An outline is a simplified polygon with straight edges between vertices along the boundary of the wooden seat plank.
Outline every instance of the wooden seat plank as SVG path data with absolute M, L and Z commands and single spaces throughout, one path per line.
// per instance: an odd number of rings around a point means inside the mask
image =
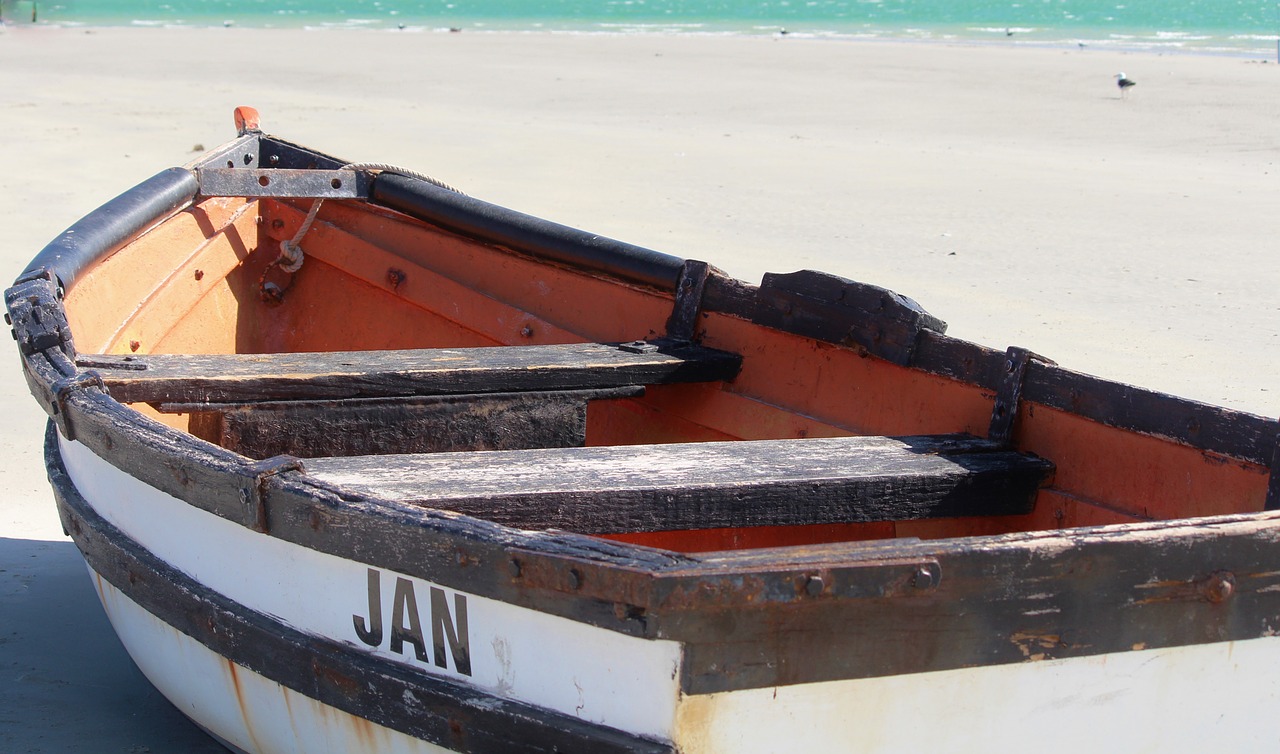
M 636 385 L 724 380 L 735 376 L 742 362 L 738 355 L 691 345 L 581 343 L 556 345 L 310 353 L 202 355 L 90 355 L 77 358 L 79 366 L 99 372 L 112 396 L 122 402 L 175 403 L 229 403 L 251 401 L 374 397 L 609 388 Z
M 957 435 L 910 437 L 857 437 L 727 442 L 312 459 L 306 462 L 306 472 L 316 479 L 353 492 L 454 511 L 526 529 L 564 529 L 585 533 L 608 533 L 897 520 L 949 516 L 1021 514 L 1031 511 L 1036 491 L 1054 468 L 1047 460 L 1006 450 L 987 440 Z

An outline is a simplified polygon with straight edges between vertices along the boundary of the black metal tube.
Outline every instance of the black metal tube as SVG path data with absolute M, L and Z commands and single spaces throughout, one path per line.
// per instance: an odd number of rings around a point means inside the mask
M 670 255 L 586 232 L 524 214 L 463 195 L 414 178 L 384 172 L 374 181 L 370 196 L 374 202 L 464 235 L 506 246 L 518 251 L 585 269 L 602 272 L 630 281 L 668 291 L 675 291 L 684 260 Z
M 81 274 L 155 223 L 192 201 L 198 189 L 197 179 L 192 172 L 183 168 L 170 168 L 146 180 L 106 203 L 75 223 L 44 247 L 19 277 L 20 281 L 47 271 L 52 272 L 63 289 L 70 289 Z

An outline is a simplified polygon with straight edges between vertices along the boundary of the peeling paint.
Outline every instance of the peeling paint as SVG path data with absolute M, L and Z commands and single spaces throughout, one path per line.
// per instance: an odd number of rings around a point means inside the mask
M 1016 632 L 1010 636 L 1010 641 L 1014 644 L 1027 660 L 1036 661 L 1048 659 L 1052 656 L 1044 651 L 1036 651 L 1037 649 L 1044 650 L 1050 650 L 1064 646 L 1061 636 L 1057 634 L 1043 634 L 1027 632 Z

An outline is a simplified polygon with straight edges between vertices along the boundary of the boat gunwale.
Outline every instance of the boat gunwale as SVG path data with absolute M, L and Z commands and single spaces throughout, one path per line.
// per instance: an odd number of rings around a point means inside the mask
M 1211 620 L 1212 634 L 1169 632 L 1167 625 L 1200 626 L 1201 620 L 1138 617 L 1132 628 L 1061 644 L 1035 654 L 1040 659 L 1271 635 L 1267 618 L 1280 608 L 1280 577 L 1256 551 L 1272 542 L 1280 525 L 1280 511 L 933 540 L 894 540 L 685 555 L 564 532 L 523 532 L 479 519 L 347 493 L 314 481 L 298 468 L 262 475 L 272 469 L 155 422 L 90 387 L 70 392 L 62 404 L 80 442 L 118 468 L 194 506 L 252 529 L 267 521 L 266 534 L 314 550 L 629 635 L 676 640 L 686 645 L 682 684 L 687 694 L 817 681 L 1025 661 L 1018 645 L 1000 637 L 977 640 L 966 625 L 996 620 L 993 609 L 1028 627 L 1042 620 L 1026 618 L 1056 586 L 1074 589 L 1069 599 L 1102 605 L 1138 607 L 1151 616 L 1195 610 Z M 764 647 L 776 647 L 777 620 L 794 608 L 819 626 L 907 624 L 925 617 L 936 631 L 970 637 L 922 657 L 916 640 L 884 634 L 873 652 L 861 645 L 846 660 L 795 670 L 809 650 L 804 644 L 779 651 L 779 661 L 761 666 L 757 658 Z M 1089 572 L 1097 559 L 1126 563 L 1165 562 L 1167 569 L 1120 574 L 1106 582 L 1062 581 L 1079 567 Z M 974 573 L 994 570 L 1020 576 L 996 608 L 973 603 Z M 1206 590 L 1224 563 L 1233 565 L 1232 590 L 1249 597 L 1219 605 Z M 735 611 L 735 641 L 726 645 L 722 615 Z M 1221 555 L 1233 546 L 1253 555 Z M 1117 559 L 1116 551 L 1138 549 Z
M 1280 421 L 1223 408 L 1069 370 L 1044 360 L 1031 359 L 1023 386 L 1023 401 L 1058 409 L 1111 427 L 1168 440 L 1197 449 L 1261 465 L 1271 466 Z M 284 164 L 306 159 L 331 168 L 342 161 L 273 137 L 249 133 L 219 147 L 184 168 L 169 168 L 116 197 L 68 228 L 42 250 L 6 293 L 7 304 L 20 297 L 45 299 L 44 304 L 61 312 L 63 295 L 83 273 L 197 197 L 198 183 L 191 182 L 192 167 L 224 159 L 227 155 L 252 154 L 265 142 L 286 150 Z M 945 335 L 927 324 L 918 330 L 918 345 L 906 366 L 993 391 L 1005 369 L 1006 353 Z M 702 310 L 756 321 L 761 304 L 753 298 L 758 288 L 714 273 L 708 278 Z M 65 427 L 66 418 L 59 415 L 56 383 L 92 383 L 94 372 L 74 366 L 75 351 L 68 328 L 64 327 L 66 361 L 59 357 L 48 380 L 31 385 L 39 403 Z M 434 199 L 454 193 L 417 179 L 395 175 L 399 192 L 418 185 Z M 469 203 L 485 206 L 489 212 L 537 220 L 516 212 L 468 198 Z M 548 228 L 571 232 L 581 239 L 599 237 L 542 220 Z M 672 272 L 681 270 L 685 260 L 653 252 L 668 261 Z M 803 332 L 804 327 L 777 328 L 830 343 L 834 341 Z M 612 250 L 604 256 L 625 256 L 625 251 Z M 1174 418 L 1150 425 L 1163 414 Z M 29 379 L 41 370 L 27 369 Z M 44 281 L 50 281 L 52 290 L 43 290 Z M 650 250 L 619 244 L 624 249 Z M 28 363 L 36 354 L 23 354 Z
M 801 604 L 806 614 L 821 613 L 827 623 L 844 620 L 856 602 L 901 605 L 904 616 L 939 603 L 938 585 L 951 579 L 949 563 L 971 557 L 1038 558 L 1112 542 L 1130 543 L 1239 525 L 1264 538 L 1280 523 L 1280 513 L 1268 512 L 924 541 L 865 542 L 686 555 L 564 532 L 528 532 L 454 514 L 348 494 L 306 478 L 287 457 L 256 462 L 144 417 L 96 387 L 93 372 L 78 369 L 69 340 L 24 353 L 25 371 L 33 392 L 67 439 L 77 439 L 118 468 L 201 509 L 308 548 L 402 571 L 460 590 L 508 601 L 630 635 L 686 641 L 693 656 L 684 690 L 700 692 L 812 680 L 850 670 L 847 666 L 797 675 L 785 668 L 746 668 L 730 679 L 716 679 L 718 622 L 727 609 L 746 609 L 753 615 L 738 646 L 744 657 L 767 640 L 772 616 L 779 605 Z M 1023 396 L 1031 404 L 1054 405 L 1044 395 L 1056 396 L 1063 409 L 1096 421 L 1100 405 L 1136 406 L 1120 428 L 1265 465 L 1270 461 L 1277 422 L 1076 373 L 1042 362 L 1032 362 Z M 75 224 L 78 254 L 73 257 L 40 254 L 6 296 L 12 312 L 16 298 L 35 299 L 61 313 L 61 289 L 94 263 L 173 212 L 168 181 L 185 186 L 188 180 L 170 170 L 132 190 L 163 201 L 111 201 L 101 209 L 116 218 L 122 206 L 131 207 L 110 233 Z M 909 366 L 993 390 L 1005 355 L 924 327 Z M 752 320 L 754 287 L 713 274 L 708 283 L 704 308 Z M 1221 431 L 1172 434 L 1150 425 L 1152 409 L 1209 417 L 1198 426 L 1234 428 L 1243 439 L 1225 449 Z M 1269 635 L 1266 621 L 1236 622 L 1218 640 Z M 346 520 L 361 522 L 359 542 L 341 541 L 326 526 Z M 1247 613 L 1264 613 L 1274 587 L 1268 584 L 1253 590 Z M 921 659 L 911 673 L 968 661 L 959 657 Z M 1056 648 L 1059 655 L 1096 654 L 1105 648 L 1094 645 Z M 1196 576 L 1189 579 L 1187 604 L 1203 603 Z M 409 566 L 388 553 L 406 554 L 405 543 L 417 548 Z M 1178 564 L 1199 574 L 1205 564 Z M 1006 652 L 997 662 L 1018 661 Z M 1085 389 L 1107 393 L 1104 401 Z

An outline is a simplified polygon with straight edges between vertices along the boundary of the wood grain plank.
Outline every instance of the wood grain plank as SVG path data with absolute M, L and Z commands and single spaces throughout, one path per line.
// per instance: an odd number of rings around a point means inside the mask
M 702 443 L 311 459 L 306 471 L 318 480 L 358 493 L 455 511 L 526 529 L 561 528 L 582 533 L 603 533 L 904 520 L 939 516 L 1006 515 L 1030 512 L 1036 491 L 1053 468 L 1049 461 L 1000 449 L 990 442 L 966 436 L 816 438 L 795 440 Z
M 584 343 L 555 345 L 342 352 L 214 355 L 81 356 L 79 366 L 99 372 L 113 397 L 121 402 L 194 403 L 372 397 L 602 388 L 662 383 L 712 381 L 732 378 L 739 371 L 740 356 L 689 345 L 638 353 L 610 344 Z

